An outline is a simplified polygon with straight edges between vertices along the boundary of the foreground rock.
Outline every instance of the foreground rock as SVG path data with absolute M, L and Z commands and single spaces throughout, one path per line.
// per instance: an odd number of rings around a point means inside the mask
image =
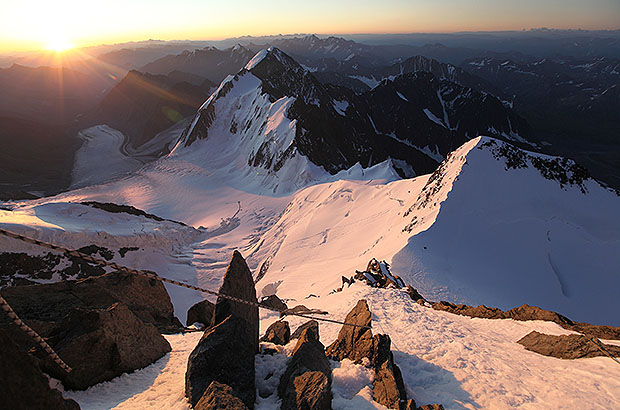
M 598 338 L 612 340 L 620 340 L 620 327 L 615 327 L 603 325 L 596 325 L 574 322 L 561 314 L 525 304 L 507 311 L 503 311 L 498 308 L 489 307 L 482 305 L 475 307 L 462 304 L 455 304 L 444 301 L 431 304 L 433 309 L 471 317 L 495 319 L 510 319 L 522 321 L 535 320 L 541 320 L 554 322 L 566 329 L 582 333 Z
M 358 326 L 343 325 L 336 340 L 327 349 L 327 356 L 335 360 L 349 359 L 359 364 L 366 358 L 370 366 L 374 368 L 375 373 L 373 383 L 373 397 L 375 401 L 391 409 L 398 409 L 405 406 L 407 398 L 404 384 L 400 370 L 394 362 L 393 355 L 391 351 L 391 341 L 389 336 L 381 334 L 373 336 L 370 328 L 372 315 L 365 300 L 360 300 L 347 316 L 345 322 Z
M 285 345 L 289 343 L 290 339 L 290 329 L 288 321 L 276 321 L 267 329 L 264 336 L 260 339 L 262 342 L 266 342 L 273 343 L 279 345 Z
M 206 327 L 210 327 L 213 322 L 213 317 L 215 309 L 215 305 L 207 300 L 202 300 L 204 301 L 199 302 L 194 305 L 188 310 L 187 315 L 186 325 L 189 326 L 197 322 L 202 324 Z
M 254 364 L 254 352 L 252 344 L 247 342 L 250 337 L 246 323 L 243 319 L 231 315 L 222 322 L 206 331 L 198 344 L 189 357 L 185 380 L 185 392 L 191 404 L 195 406 L 202 397 L 210 384 L 215 381 L 231 386 L 233 395 L 243 401 L 248 408 L 252 408 L 255 399 L 254 376 L 255 369 Z
M 248 408 L 244 403 L 244 402 L 234 395 L 231 387 L 227 385 L 213 381 L 208 387 L 202 397 L 194 407 L 195 410 L 248 410 Z
M 291 340 L 294 339 L 298 339 L 300 338 L 302 333 L 308 328 L 313 328 L 317 335 L 318 338 L 319 334 L 319 325 L 317 321 L 315 320 L 311 320 L 307 322 L 298 327 L 293 333 L 290 338 Z
M 105 309 L 115 303 L 120 302 L 125 305 L 139 318 L 145 323 L 153 324 L 162 332 L 174 332 L 182 329 L 181 323 L 175 317 L 172 303 L 166 289 L 160 281 L 129 274 L 111 273 L 101 276 L 75 281 L 65 281 L 49 284 L 42 284 L 2 288 L 1 293 L 20 317 L 42 336 L 47 337 L 52 329 L 68 314 L 77 308 L 88 309 Z M 0 326 L 6 327 L 8 323 L 3 315 L 0 315 Z
M 565 359 L 573 359 L 606 356 L 601 350 L 602 349 L 609 353 L 611 356 L 620 357 L 620 346 L 609 345 L 601 343 L 597 340 L 589 341 L 585 336 L 579 335 L 568 335 L 556 336 L 543 334 L 535 331 L 533 331 L 516 342 L 522 345 L 528 350 L 547 356 Z M 600 348 L 597 348 L 594 343 L 598 344 Z
M 41 363 L 46 372 L 61 380 L 67 389 L 85 389 L 93 385 L 149 365 L 171 351 L 170 345 L 153 325 L 144 323 L 134 315 L 128 307 L 118 302 L 106 309 L 86 309 L 78 308 L 71 312 L 51 333 L 48 342 L 58 354 L 73 370 L 69 374 L 63 371 L 46 357 Z
M 375 347 L 372 332 L 370 328 L 372 315 L 365 300 L 360 300 L 357 304 L 348 314 L 345 319 L 346 323 L 356 324 L 360 327 L 344 325 L 339 332 L 338 337 L 327 349 L 326 353 L 329 358 L 340 361 L 346 358 L 351 360 L 356 363 L 360 363 L 364 357 L 370 359 L 374 366 Z
M 231 387 L 229 394 L 241 400 L 248 408 L 252 409 L 255 401 L 255 355 L 258 351 L 258 307 L 219 297 L 215 306 L 213 326 L 205 331 L 200 341 L 189 357 L 185 379 L 185 393 L 193 407 L 195 407 L 213 381 Z M 235 251 L 224 278 L 220 293 L 247 301 L 257 302 L 253 280 L 247 265 L 239 252 Z
M 64 399 L 59 391 L 50 388 L 48 379 L 41 371 L 37 365 L 36 360 L 17 346 L 4 332 L 0 330 L 0 408 L 4 409 L 19 410 L 44 409 L 55 410 L 79 410 L 80 406 L 75 401 Z
M 324 410 L 331 409 L 332 394 L 331 390 L 332 378 L 331 369 L 325 353 L 323 344 L 319 341 L 317 328 L 309 326 L 302 333 L 298 341 L 292 356 L 287 365 L 286 371 L 281 377 L 277 392 L 282 401 L 281 410 L 309 409 Z
M 244 259 L 238 251 L 234 251 L 232 258 L 225 275 L 222 286 L 219 291 L 222 294 L 236 297 L 250 302 L 257 303 L 256 292 L 253 280 L 252 275 Z M 217 325 L 231 315 L 238 317 L 245 321 L 248 327 L 249 332 L 254 338 L 252 345 L 255 353 L 259 352 L 258 334 L 259 330 L 259 320 L 258 307 L 232 301 L 224 298 L 218 297 L 215 307 L 214 319 L 213 324 Z
M 270 295 L 262 299 L 260 303 L 265 306 L 281 311 L 288 309 L 288 307 L 278 296 L 274 295 Z

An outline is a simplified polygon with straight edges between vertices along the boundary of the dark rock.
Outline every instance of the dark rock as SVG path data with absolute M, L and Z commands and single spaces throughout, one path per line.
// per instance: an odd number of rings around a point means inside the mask
M 345 322 L 369 327 L 356 327 L 348 325 L 343 325 L 335 342 L 327 348 L 327 356 L 338 361 L 347 358 L 359 364 L 365 358 L 369 360 L 369 364 L 374 368 L 375 374 L 373 385 L 373 398 L 379 403 L 389 408 L 398 409 L 404 404 L 407 398 L 404 384 L 400 370 L 394 362 L 393 355 L 391 351 L 391 340 L 388 335 L 380 334 L 373 336 L 370 328 L 372 315 L 365 300 L 360 300 L 347 316 Z
M 611 340 L 620 340 L 620 327 L 615 327 L 603 325 L 594 325 L 586 323 L 577 323 L 558 313 L 542 309 L 538 307 L 525 304 L 505 312 L 497 308 L 490 308 L 483 305 L 476 307 L 460 304 L 459 305 L 444 301 L 432 304 L 432 308 L 436 310 L 447 311 L 451 313 L 472 317 L 499 319 L 509 318 L 520 321 L 537 320 L 551 321 L 558 324 L 566 329 L 586 334 L 593 337 Z
M 185 393 L 192 405 L 196 405 L 212 382 L 216 381 L 228 385 L 233 389 L 231 394 L 243 401 L 248 408 L 252 408 L 255 400 L 255 364 L 254 359 L 255 351 L 252 341 L 254 337 L 245 320 L 238 316 L 231 315 L 221 322 L 205 331 L 204 335 L 189 357 L 185 379 Z
M 595 343 L 614 357 L 620 357 L 620 346 L 602 344 L 599 340 L 593 340 L 589 341 L 586 336 L 573 334 L 569 335 L 556 336 L 543 334 L 535 331 L 533 331 L 516 342 L 522 345 L 528 350 L 547 356 L 563 359 L 573 359 L 605 356 L 605 354 L 593 344 Z
M 292 356 L 287 365 L 287 369 L 281 377 L 277 392 L 282 401 L 281 410 L 303 409 L 331 410 L 332 395 L 331 390 L 332 377 L 330 365 L 325 354 L 324 347 L 318 338 L 317 328 L 309 325 L 302 333 L 298 341 Z
M 403 407 L 403 410 L 418 410 L 416 403 L 414 399 L 409 399 Z
M 211 326 L 213 320 L 215 305 L 207 300 L 202 300 L 204 301 L 199 302 L 194 305 L 188 310 L 187 315 L 186 325 L 189 326 L 197 322 L 204 324 L 207 327 Z
M 285 345 L 289 343 L 290 339 L 290 329 L 288 321 L 276 321 L 266 330 L 265 335 L 261 339 L 262 342 L 268 342 L 280 345 Z
M 319 332 L 319 325 L 317 321 L 315 320 L 311 320 L 307 322 L 298 327 L 293 333 L 290 338 L 291 340 L 293 339 L 297 339 L 302 335 L 303 331 L 310 327 L 314 328 L 314 332 L 316 332 L 318 338 Z
M 95 384 L 144 367 L 153 363 L 171 350 L 170 345 L 153 325 L 142 323 L 125 304 L 116 303 L 106 309 L 88 309 L 78 308 L 72 311 L 51 333 L 48 343 L 73 370 L 68 374 L 59 369 L 57 365 L 46 359 L 42 362 L 46 372 L 61 380 L 68 389 L 84 389 Z
M 375 376 L 373 382 L 373 396 L 374 400 L 390 409 L 399 409 L 401 405 L 404 405 L 407 399 L 404 383 L 400 369 L 394 362 L 393 355 L 391 351 L 391 341 L 388 335 L 376 335 L 374 339 L 375 340 L 376 350 L 374 359 L 375 367 Z
M 368 327 L 360 327 L 347 325 L 343 325 L 336 340 L 328 347 L 326 353 L 329 358 L 340 361 L 345 358 L 347 358 L 359 364 L 364 357 L 369 358 L 374 357 L 374 344 L 372 332 L 370 328 L 372 316 L 367 304 L 366 300 L 360 300 L 345 318 L 345 322 Z
M 263 298 L 260 303 L 265 306 L 273 308 L 279 310 L 283 310 L 288 309 L 288 306 L 279 298 L 275 295 L 270 295 L 270 296 Z
M 129 274 L 117 273 L 109 273 L 102 276 L 75 281 L 64 281 L 55 283 L 3 288 L 1 294 L 13 308 L 19 316 L 43 337 L 48 336 L 50 330 L 68 314 L 76 308 L 93 308 L 104 309 L 115 303 L 120 302 L 129 307 L 130 310 L 144 322 L 155 325 L 162 332 L 172 332 L 181 330 L 182 326 L 174 315 L 173 305 L 165 288 L 161 282 L 156 280 Z M 6 326 L 3 315 L 0 315 L 0 327 Z
M 55 410 L 79 410 L 80 406 L 75 401 L 64 399 L 58 390 L 50 388 L 48 379 L 40 370 L 35 359 L 20 348 L 0 329 L 0 408 L 4 409 L 19 410 L 44 409 Z
M 501 319 L 505 317 L 503 310 L 496 308 L 490 308 L 483 305 L 476 307 L 474 307 L 462 304 L 455 304 L 445 301 L 441 301 L 432 304 L 432 308 L 436 310 L 445 311 L 465 316 L 482 318 Z
M 443 405 L 439 404 L 427 404 L 429 405 L 424 405 L 419 407 L 418 410 L 444 410 L 444 409 Z
M 410 285 L 409 285 L 405 288 L 405 292 L 410 296 L 413 301 L 417 302 L 420 300 L 425 301 L 424 297 L 414 288 Z
M 233 395 L 233 389 L 227 385 L 213 381 L 206 390 L 202 397 L 194 407 L 194 410 L 248 410 L 248 407 L 237 397 Z
M 223 283 L 219 292 L 226 295 L 236 297 L 251 302 L 258 303 L 252 275 L 243 257 L 238 251 L 234 251 L 231 261 L 224 277 Z M 251 345 L 255 354 L 259 352 L 258 336 L 259 330 L 259 322 L 258 307 L 245 304 L 218 297 L 215 307 L 214 319 L 213 324 L 217 325 L 231 315 L 241 318 L 245 322 L 252 340 Z

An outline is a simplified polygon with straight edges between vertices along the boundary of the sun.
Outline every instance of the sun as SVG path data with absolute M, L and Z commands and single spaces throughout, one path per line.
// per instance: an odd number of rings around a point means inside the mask
M 74 46 L 67 38 L 60 36 L 55 36 L 48 39 L 45 44 L 45 47 L 47 50 L 54 51 L 58 53 L 66 51 L 73 48 Z

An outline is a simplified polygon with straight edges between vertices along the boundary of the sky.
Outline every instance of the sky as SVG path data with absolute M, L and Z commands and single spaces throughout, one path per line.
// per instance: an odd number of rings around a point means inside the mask
M 330 34 L 439 32 L 503 30 L 518 30 L 536 27 L 598 29 L 620 29 L 620 0 L 374 0 L 238 0 L 230 1 L 194 0 L 111 0 L 103 1 L 81 0 L 0 0 L 0 52 L 21 51 L 48 48 L 62 48 L 154 39 L 169 40 L 177 39 L 212 40 L 248 35 L 261 35 L 303 33 Z

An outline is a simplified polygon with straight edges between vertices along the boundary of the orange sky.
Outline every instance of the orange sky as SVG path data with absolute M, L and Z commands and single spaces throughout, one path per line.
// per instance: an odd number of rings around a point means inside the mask
M 246 35 L 263 35 L 283 33 L 340 33 L 446 32 L 490 30 L 517 30 L 534 27 L 601 29 L 620 29 L 620 1 L 616 0 L 483 0 L 474 1 L 460 0 L 387 0 L 381 1 L 355 0 L 324 1 L 247 0 L 227 1 L 185 0 L 168 1 L 158 0 L 110 0 L 103 2 L 68 0 L 33 0 L 29 1 L 3 0 L 0 9 L 0 52 L 18 51 L 65 46 L 81 46 L 141 40 L 155 38 L 164 40 L 181 39 L 217 39 Z

